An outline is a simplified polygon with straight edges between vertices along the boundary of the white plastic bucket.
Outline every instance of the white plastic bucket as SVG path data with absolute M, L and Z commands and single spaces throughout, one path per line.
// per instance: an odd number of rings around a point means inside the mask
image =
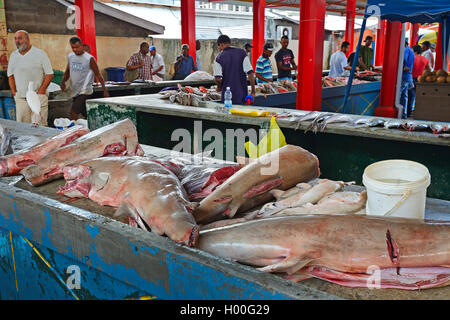
M 367 190 L 367 202 L 366 211 L 367 215 L 399 217 L 418 219 L 423 219 L 425 211 L 426 193 L 427 189 L 431 182 L 431 178 L 427 167 L 419 163 L 405 160 L 387 160 L 372 164 L 365 169 L 363 176 L 363 183 Z

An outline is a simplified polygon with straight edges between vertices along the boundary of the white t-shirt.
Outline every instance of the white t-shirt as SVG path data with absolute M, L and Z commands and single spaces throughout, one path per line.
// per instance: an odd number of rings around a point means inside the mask
M 347 58 L 345 54 L 341 51 L 339 51 L 334 53 L 331 57 L 330 62 L 330 69 L 329 76 L 332 77 L 338 77 L 342 75 L 344 73 L 345 69 L 344 69 L 348 64 Z
M 34 82 L 34 91 L 38 91 L 42 84 L 45 76 L 54 73 L 52 67 L 51 63 L 46 53 L 42 50 L 32 46 L 30 50 L 24 55 L 20 54 L 18 50 L 13 52 L 10 57 L 7 73 L 8 77 L 14 76 L 17 92 L 17 98 L 26 98 L 26 93 L 28 89 L 29 82 Z
M 152 69 L 153 72 L 163 66 L 163 68 L 157 73 L 160 74 L 165 75 L 165 65 L 164 60 L 160 54 L 156 53 L 155 56 L 153 56 L 151 57 Z
M 68 60 L 70 71 L 70 81 L 72 97 L 80 95 L 91 95 L 93 91 L 94 73 L 90 66 L 90 62 L 93 56 L 86 52 L 83 54 L 78 56 L 73 52 L 68 55 Z
M 422 55 L 426 58 L 427 58 L 430 64 L 431 70 L 432 72 L 434 69 L 435 63 L 435 59 L 433 54 L 431 50 L 429 49 L 422 53 Z

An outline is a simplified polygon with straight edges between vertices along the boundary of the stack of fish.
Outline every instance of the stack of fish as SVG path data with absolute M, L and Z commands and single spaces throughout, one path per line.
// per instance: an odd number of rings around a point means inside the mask
M 297 91 L 297 83 L 293 81 L 285 80 L 277 82 L 276 81 L 269 83 L 258 84 L 256 87 L 256 94 L 275 94 L 282 93 L 293 92 Z
M 183 87 L 181 84 L 178 84 L 178 90 L 169 90 L 161 92 L 161 99 L 168 100 L 172 103 L 177 103 L 181 105 L 188 106 L 192 106 L 199 107 L 202 101 L 213 101 L 221 99 L 221 94 L 217 92 L 214 88 L 207 89 L 201 86 L 197 88 L 188 86 Z
M 327 87 L 346 86 L 348 83 L 349 77 L 331 77 L 327 76 L 322 78 L 322 85 L 325 89 Z M 369 81 L 363 80 L 356 78 L 354 78 L 352 83 L 353 85 L 365 83 L 371 82 Z
M 277 115 L 277 118 L 288 119 L 297 123 L 295 130 L 299 129 L 301 124 L 306 122 L 310 123 L 304 133 L 311 131 L 315 133 L 324 131 L 327 126 L 332 123 L 343 123 L 355 128 L 382 127 L 386 129 L 399 129 L 409 131 L 428 131 L 442 138 L 447 138 L 450 127 L 447 123 L 440 123 L 434 122 L 430 123 L 411 120 L 391 119 L 389 120 L 384 118 L 372 117 L 357 118 L 353 115 L 348 115 L 344 114 L 327 112 L 313 111 L 299 115 L 288 112 L 284 112 Z
M 166 236 L 178 243 L 195 247 L 223 258 L 258 267 L 260 271 L 277 273 L 289 280 L 298 281 L 313 277 L 348 287 L 365 287 L 372 276 L 370 267 L 380 268 L 379 287 L 413 290 L 450 285 L 450 224 L 395 218 L 374 218 L 365 215 L 366 192 L 353 192 L 344 189 L 351 183 L 320 179 L 319 160 L 315 155 L 297 146 L 288 145 L 255 159 L 237 158 L 237 164 L 220 164 L 208 158 L 199 162 L 194 158 L 177 157 L 158 159 L 145 158 L 138 142 L 136 130 L 129 119 L 89 133 L 78 128 L 70 129 L 49 140 L 21 153 L 0 158 L 2 176 L 21 173 L 33 186 L 64 176 L 66 183 L 57 193 L 72 198 L 88 198 L 99 204 L 117 208 L 116 217 L 127 216 L 131 225 Z

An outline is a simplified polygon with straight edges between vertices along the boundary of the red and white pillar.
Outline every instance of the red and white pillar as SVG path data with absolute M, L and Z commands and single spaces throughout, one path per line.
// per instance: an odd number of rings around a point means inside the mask
M 196 46 L 195 13 L 195 0 L 181 0 L 181 29 L 182 33 L 181 38 L 182 44 L 189 44 L 189 53 L 193 58 L 196 63 Z
M 91 49 L 91 53 L 97 60 L 96 36 L 94 7 L 93 0 L 75 0 L 76 11 L 77 31 L 77 35 L 84 43 L 89 45 Z
M 375 62 L 375 66 L 382 66 L 383 62 L 384 52 L 385 43 L 386 39 L 386 33 L 387 21 L 385 20 L 379 20 L 379 22 L 377 30 L 376 43 Z
M 399 57 L 402 34 L 402 24 L 399 22 L 393 22 L 387 21 L 387 29 L 383 63 L 383 75 L 381 83 L 380 102 L 380 107 L 387 107 L 392 108 L 392 116 L 396 117 L 395 105 L 398 70 Z M 380 115 L 380 113 L 376 111 L 376 115 Z
M 252 55 L 252 61 L 253 69 L 256 70 L 256 64 L 257 60 L 262 54 L 265 41 L 265 0 L 253 0 L 253 41 L 252 46 L 253 44 Z
M 442 23 L 440 24 L 439 25 L 438 34 L 437 36 L 436 51 L 435 70 L 439 70 L 443 69 L 443 63 L 442 44 L 442 37 L 443 27 Z
M 410 47 L 412 47 L 417 44 L 419 35 L 419 32 L 420 24 L 413 24 L 411 25 L 410 34 Z
M 299 55 L 298 66 L 298 80 L 297 103 L 297 109 L 302 110 L 320 111 L 322 100 L 322 84 L 323 62 L 324 40 L 325 35 L 324 26 L 325 22 L 326 0 L 309 0 L 309 1 L 300 1 Z
M 356 0 L 347 0 L 346 17 L 346 27 L 345 36 L 344 40 L 350 43 L 350 49 L 348 53 L 347 52 L 347 57 L 353 52 L 354 48 L 354 28 L 356 12 Z

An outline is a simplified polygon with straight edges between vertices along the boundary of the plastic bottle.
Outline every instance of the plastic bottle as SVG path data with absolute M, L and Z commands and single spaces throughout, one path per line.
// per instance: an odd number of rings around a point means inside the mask
M 230 110 L 232 107 L 232 94 L 230 88 L 231 87 L 227 87 L 224 96 L 224 112 L 228 114 L 230 114 Z

